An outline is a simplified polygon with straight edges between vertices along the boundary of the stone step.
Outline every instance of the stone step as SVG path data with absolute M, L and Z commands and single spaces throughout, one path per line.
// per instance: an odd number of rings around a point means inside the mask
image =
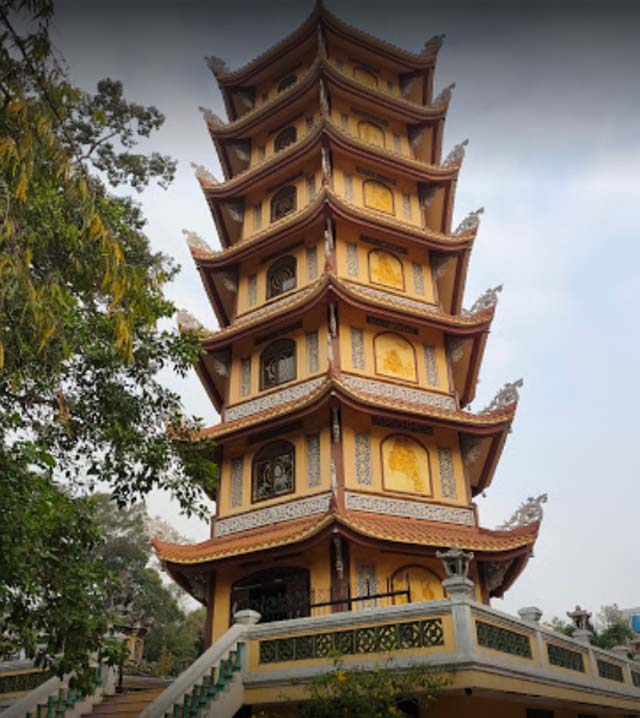
M 103 701 L 95 706 L 90 713 L 84 714 L 81 718 L 109 718 L 112 716 L 117 716 L 117 718 L 137 718 L 143 710 L 161 694 L 163 689 L 153 689 L 149 690 L 132 691 L 124 694 L 117 694 L 108 697 Z

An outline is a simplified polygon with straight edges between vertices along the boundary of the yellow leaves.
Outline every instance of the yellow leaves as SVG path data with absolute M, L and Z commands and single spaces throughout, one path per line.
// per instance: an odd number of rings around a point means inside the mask
M 115 345 L 117 349 L 125 354 L 129 363 L 133 362 L 133 347 L 131 327 L 123 312 L 118 312 L 115 316 Z
M 15 192 L 15 198 L 19 201 L 24 201 L 26 197 L 26 193 L 28 185 L 28 181 L 26 172 L 23 166 L 21 171 L 17 186 Z

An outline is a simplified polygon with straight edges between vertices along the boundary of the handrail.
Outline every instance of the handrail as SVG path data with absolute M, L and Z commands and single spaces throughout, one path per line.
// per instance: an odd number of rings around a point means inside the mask
M 248 626 L 236 623 L 229 628 L 225 634 L 208 649 L 182 673 L 177 677 L 157 699 L 142 711 L 141 718 L 162 718 L 166 713 L 170 712 L 173 706 L 182 700 L 183 696 L 217 664 L 232 650 L 236 647 L 237 643 L 246 636 Z

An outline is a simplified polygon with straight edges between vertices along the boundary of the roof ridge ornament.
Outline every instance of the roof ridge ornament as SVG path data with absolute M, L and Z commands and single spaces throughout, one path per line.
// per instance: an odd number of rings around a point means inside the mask
M 465 148 L 469 142 L 468 138 L 462 142 L 454 146 L 447 156 L 442 166 L 447 167 L 454 165 L 461 165 L 464 159 L 465 155 Z
M 462 309 L 461 316 L 471 316 L 489 309 L 496 306 L 498 302 L 498 294 L 503 290 L 503 285 L 499 285 L 495 287 L 487 289 L 474 303 L 469 310 Z
M 205 61 L 208 67 L 216 76 L 229 73 L 229 68 L 224 60 L 214 55 L 209 56 L 205 56 Z
M 182 230 L 181 230 L 190 249 L 193 249 L 213 253 L 212 249 L 204 239 L 197 233 L 183 228 Z
M 420 54 L 423 55 L 429 55 L 437 53 L 439 51 L 443 44 L 444 39 L 446 38 L 446 34 L 437 34 L 428 39 L 424 44 Z
M 451 101 L 452 92 L 456 85 L 455 81 L 443 89 L 433 101 L 431 105 L 432 107 L 447 104 Z
M 542 521 L 543 515 L 543 504 L 548 501 L 548 497 L 547 493 L 542 493 L 536 497 L 530 496 L 526 501 L 522 502 L 510 518 L 497 527 L 497 530 L 512 530 Z
M 462 235 L 478 229 L 480 222 L 480 215 L 484 214 L 485 210 L 484 206 L 479 208 L 479 209 L 469 212 L 465 218 L 459 224 L 453 234 L 456 236 Z
M 202 114 L 207 124 L 212 125 L 218 127 L 222 127 L 226 124 L 218 115 L 208 108 L 199 105 L 199 110 Z
M 216 177 L 203 165 L 191 162 L 191 166 L 194 170 L 196 176 L 198 180 L 206 181 L 212 184 L 217 184 L 219 183 Z
M 181 330 L 200 332 L 204 330 L 204 326 L 198 321 L 192 313 L 184 309 L 179 309 L 176 313 L 176 319 L 178 327 Z
M 497 393 L 491 402 L 483 409 L 478 414 L 483 414 L 492 413 L 506 408 L 515 404 L 519 401 L 519 390 L 523 385 L 523 379 L 521 378 L 512 383 L 507 382 Z

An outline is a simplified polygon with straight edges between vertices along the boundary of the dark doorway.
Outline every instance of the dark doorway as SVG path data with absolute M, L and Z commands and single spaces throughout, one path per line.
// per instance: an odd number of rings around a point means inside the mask
M 289 567 L 261 571 L 250 575 L 233 584 L 231 595 L 231 619 L 236 611 L 246 609 L 254 610 L 261 614 L 261 622 L 269 622 L 290 619 L 309 615 L 310 595 L 309 573 L 307 569 L 294 567 Z

